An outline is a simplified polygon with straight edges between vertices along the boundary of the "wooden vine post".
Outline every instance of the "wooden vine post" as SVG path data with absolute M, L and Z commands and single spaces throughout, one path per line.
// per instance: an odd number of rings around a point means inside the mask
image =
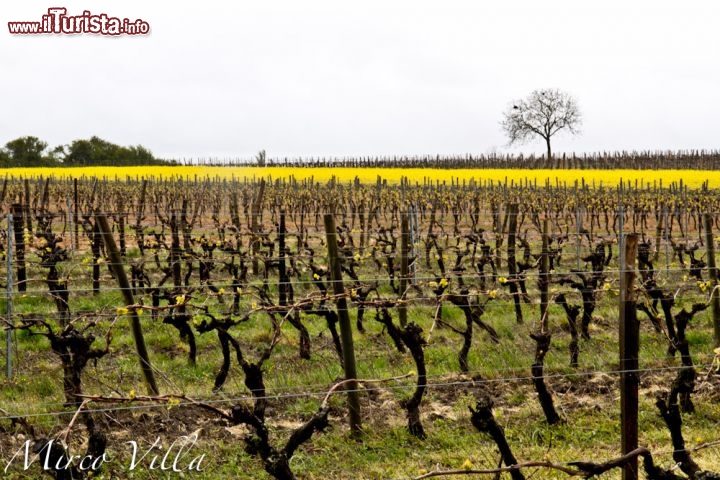
M 103 214 L 96 214 L 96 224 L 110 258 L 110 266 L 118 282 L 122 294 L 127 305 L 133 305 L 134 301 L 131 287 L 123 267 L 120 254 L 111 232 L 106 216 Z M 131 326 L 141 367 L 150 396 L 151 395 L 159 395 L 159 391 L 156 383 L 146 347 L 138 314 L 135 309 L 131 309 L 128 313 L 131 318 Z
M 637 371 L 639 366 L 639 326 L 635 303 L 634 282 L 636 275 L 635 267 L 638 239 L 637 234 L 628 234 L 621 246 L 622 255 L 620 265 L 620 316 L 619 327 L 620 361 L 621 442 L 621 453 L 626 454 L 638 448 L 638 392 L 639 380 Z M 636 459 L 623 466 L 622 480 L 638 480 L 638 464 Z
M 506 212 L 506 216 L 509 220 L 508 231 L 508 242 L 507 246 L 509 281 L 509 289 L 513 300 L 517 323 L 523 323 L 523 317 L 520 298 L 517 281 L 516 242 L 518 211 L 518 204 L 512 203 L 507 205 Z M 498 269 L 500 268 L 498 262 Z
M 278 289 L 279 301 L 279 305 L 283 307 L 287 306 L 288 298 L 288 291 L 290 287 L 290 280 L 287 274 L 286 255 L 286 245 L 285 241 L 287 232 L 286 231 L 286 213 L 284 209 L 280 210 L 278 237 L 279 257 L 278 267 L 279 273 L 279 285 Z
M 12 270 L 13 258 L 12 252 L 13 244 L 13 214 L 9 214 L 7 218 L 8 220 L 7 242 L 6 265 L 6 320 L 8 324 L 6 331 L 6 376 L 8 379 L 12 378 L 13 367 L 12 364 L 12 334 L 14 325 L 13 320 L 13 274 Z
M 27 288 L 27 281 L 25 257 L 25 236 L 24 231 L 25 227 L 24 218 L 24 211 L 21 204 L 12 204 L 12 215 L 13 231 L 15 244 L 16 279 L 19 292 L 25 292 Z
M 324 222 L 328 248 L 329 265 L 334 294 L 337 298 L 337 310 L 341 333 L 343 361 L 345 373 L 345 378 L 348 382 L 347 386 L 348 394 L 349 420 L 352 435 L 358 437 L 362 430 L 358 389 L 356 367 L 351 326 L 342 278 L 340 260 L 338 253 L 337 238 L 337 233 L 334 216 L 328 213 L 324 215 Z
M 703 213 L 703 226 L 705 231 L 705 235 L 707 256 L 707 264 L 712 290 L 710 301 L 714 333 L 714 347 L 720 347 L 720 295 L 716 288 L 718 284 L 718 277 L 715 257 L 714 240 L 712 230 L 712 219 L 710 213 Z
M 258 256 L 260 248 L 260 233 L 261 227 L 262 205 L 265 188 L 265 179 L 261 179 L 260 181 L 258 193 L 253 202 L 251 214 L 251 221 L 252 239 L 251 243 L 252 263 L 252 271 L 253 275 L 258 275 L 259 271 L 259 263 Z
M 29 179 L 25 178 L 24 181 L 24 189 L 23 202 L 24 200 L 23 209 L 23 213 L 25 220 L 25 224 L 28 230 L 31 232 L 33 231 L 32 220 L 32 214 L 31 207 Z
M 409 214 L 406 212 L 401 212 L 401 235 L 400 280 L 400 303 L 398 307 L 399 320 L 401 327 L 405 327 L 407 323 L 407 306 L 406 301 L 408 284 L 409 270 L 408 265 L 409 241 Z
M 552 396 L 545 383 L 544 374 L 544 359 L 551 346 L 551 334 L 549 328 L 548 308 L 549 304 L 549 257 L 548 220 L 546 216 L 542 224 L 542 250 L 538 283 L 541 301 L 540 305 L 541 319 L 539 332 L 531 333 L 530 337 L 536 342 L 535 360 L 531 368 L 533 383 L 548 424 L 552 425 L 564 422 L 561 416 L 557 413 Z
M 542 333 L 545 334 L 549 332 L 549 320 L 548 316 L 549 296 L 549 240 L 548 219 L 546 216 L 542 223 L 542 249 L 540 267 L 539 285 L 540 293 L 541 328 Z
M 73 178 L 73 226 L 74 244 L 79 250 L 79 205 L 78 186 L 78 182 L 77 178 Z

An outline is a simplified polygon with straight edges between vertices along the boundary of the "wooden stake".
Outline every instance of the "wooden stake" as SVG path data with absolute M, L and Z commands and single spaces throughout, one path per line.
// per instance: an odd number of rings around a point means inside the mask
M 328 249 L 329 263 L 333 292 L 337 297 L 337 309 L 341 333 L 345 378 L 348 382 L 348 400 L 350 428 L 354 436 L 358 437 L 362 430 L 356 369 L 352 331 L 347 306 L 342 278 L 340 260 L 338 254 L 336 225 L 332 214 L 324 214 L 324 220 Z
M 720 347 L 720 294 L 716 289 L 718 282 L 718 275 L 716 265 L 714 245 L 714 239 L 712 231 L 712 219 L 710 213 L 703 213 L 703 225 L 705 233 L 705 239 L 707 255 L 707 265 L 712 288 L 711 299 L 710 299 L 714 333 L 714 347 Z
M 25 238 L 24 231 L 25 227 L 24 218 L 24 211 L 21 204 L 13 204 L 11 208 L 12 212 L 13 231 L 15 244 L 16 279 L 19 292 L 25 292 L 27 288 L 27 281 L 25 257 Z
M 620 320 L 619 324 L 621 409 L 621 453 L 626 454 L 638 448 L 638 390 L 639 380 L 637 371 L 639 366 L 639 327 L 635 304 L 634 282 L 636 274 L 635 268 L 638 238 L 636 234 L 630 234 L 625 237 L 623 258 L 620 264 L 621 268 L 620 277 Z M 622 480 L 638 480 L 638 468 L 637 459 L 623 466 Z
M 408 286 L 408 278 L 409 274 L 408 269 L 408 239 L 409 235 L 408 214 L 407 212 L 401 212 L 401 236 L 400 277 L 400 303 L 398 307 L 399 320 L 401 327 L 405 327 L 407 323 L 407 306 L 405 302 L 406 298 L 406 293 Z
M 543 219 L 542 226 L 542 249 L 540 267 L 539 285 L 540 293 L 541 330 L 542 333 L 547 333 L 549 329 L 548 309 L 549 301 L 549 247 L 548 221 L 547 217 Z
M 118 282 L 122 294 L 127 305 L 133 305 L 134 301 L 131 287 L 123 267 L 121 258 L 108 224 L 107 217 L 103 214 L 96 214 L 96 223 L 110 259 L 110 266 Z M 160 394 L 156 383 L 146 347 L 138 314 L 135 309 L 131 309 L 129 313 L 131 320 L 132 331 L 141 367 L 148 390 L 148 394 L 156 396 Z
M 509 289 L 513 299 L 517 323 L 523 323 L 523 317 L 518 289 L 517 279 L 516 246 L 517 220 L 518 214 L 518 205 L 514 203 L 507 205 L 505 219 L 509 219 L 507 252 L 508 256 Z M 498 269 L 501 267 L 498 262 Z

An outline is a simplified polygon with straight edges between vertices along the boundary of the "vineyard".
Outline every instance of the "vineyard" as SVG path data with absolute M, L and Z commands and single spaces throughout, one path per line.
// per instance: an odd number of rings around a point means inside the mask
M 310 168 L 286 178 L 276 173 L 218 175 L 182 171 L 176 178 L 129 172 L 92 177 L 7 177 L 2 187 L 0 306 L 7 342 L 2 346 L 8 374 L 0 394 L 0 464 L 5 478 L 309 478 L 591 478 L 609 478 L 714 479 L 720 469 L 720 316 L 714 251 L 720 240 L 720 193 L 711 172 L 692 172 L 683 183 L 664 183 L 651 172 L 633 177 L 607 170 L 595 179 L 548 177 L 533 180 L 507 171 L 493 181 L 451 176 L 446 182 L 427 177 L 387 179 L 362 177 L 349 167 L 347 176 L 315 175 Z

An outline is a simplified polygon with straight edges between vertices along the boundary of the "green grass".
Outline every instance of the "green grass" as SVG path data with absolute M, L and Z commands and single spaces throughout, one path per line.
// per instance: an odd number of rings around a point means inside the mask
M 558 462 L 587 459 L 600 461 L 617 455 L 619 431 L 615 384 L 610 380 L 607 390 L 582 394 L 562 393 L 556 396 L 556 404 L 568 423 L 550 428 L 544 421 L 528 378 L 535 343 L 527 336 L 532 324 L 516 325 L 513 313 L 502 316 L 500 303 L 483 317 L 498 329 L 501 340 L 498 345 L 491 344 L 483 332 L 477 332 L 470 356 L 471 374 L 490 382 L 483 387 L 470 382 L 468 377 L 457 374 L 458 335 L 442 327 L 434 330 L 426 354 L 431 386 L 424 401 L 425 425 L 429 438 L 423 443 L 406 432 L 404 414 L 396 402 L 413 392 L 414 378 L 379 384 L 383 392 L 378 400 L 362 395 L 366 429 L 361 443 L 348 439 L 342 394 L 335 397 L 330 430 L 313 438 L 298 451 L 291 464 L 299 478 L 408 478 L 436 468 L 454 469 L 470 463 L 477 468 L 491 468 L 498 462 L 494 444 L 470 425 L 468 406 L 474 405 L 474 395 L 485 386 L 496 393 L 496 416 L 505 429 L 509 441 L 520 461 L 546 458 Z M 182 393 L 211 401 L 247 395 L 241 370 L 234 364 L 222 393 L 214 395 L 209 391 L 220 361 L 214 333 L 198 335 L 198 364 L 192 368 L 187 362 L 187 349 L 173 329 L 142 315 L 145 332 L 162 391 Z M 270 394 L 320 393 L 343 374 L 322 320 L 308 318 L 306 323 L 311 331 L 314 351 L 310 361 L 297 359 L 297 332 L 286 324 L 284 337 L 266 366 L 266 383 Z M 2 389 L 2 406 L 38 412 L 56 409 L 63 400 L 59 368 L 40 341 L 22 334 L 18 340 L 26 357 L 21 370 L 44 371 L 44 376 L 19 375 Z M 580 366 L 576 371 L 567 366 L 567 334 L 559 328 L 560 315 L 553 320 L 555 343 L 545 363 L 550 385 L 561 389 L 568 384 L 582 390 L 597 370 L 611 375 L 616 362 L 616 334 L 609 328 L 595 329 L 593 340 L 581 343 Z M 129 334 L 120 332 L 113 340 L 113 354 L 85 370 L 86 391 L 124 394 L 145 392 Z M 377 322 L 367 321 L 367 334 L 355 336 L 360 378 L 379 379 L 403 375 L 416 368 L 409 356 L 397 353 Z M 259 461 L 242 451 L 242 438 L 224 439 L 211 433 L 195 447 L 208 456 L 202 478 L 221 478 L 240 470 L 252 473 L 252 478 L 267 478 Z M 269 420 L 273 436 L 279 446 L 287 439 L 289 426 L 308 418 L 319 407 L 319 396 L 299 396 L 270 401 Z M 654 408 L 653 397 L 641 396 L 641 442 L 664 452 L 655 459 L 668 467 L 671 463 L 668 435 Z M 685 417 L 686 438 L 690 446 L 716 439 L 715 424 L 720 417 L 717 403 L 698 399 L 698 412 Z M 657 367 L 677 365 L 677 361 L 666 358 L 666 343 L 651 330 L 644 328 L 640 363 Z M 250 361 L 268 338 L 268 325 L 264 318 L 255 323 L 241 324 L 234 333 L 246 347 Z M 705 328 L 688 335 L 697 356 L 711 347 L 710 332 Z M 707 468 L 717 464 L 717 450 L 708 449 L 695 455 Z M 124 473 L 122 478 L 173 478 L 145 470 Z M 410 318 L 429 330 L 432 321 L 421 310 L 412 312 Z M 448 321 L 463 320 L 452 306 L 443 311 Z M 38 423 L 49 431 L 55 429 L 53 420 L 38 418 Z M 561 474 L 545 471 L 538 473 L 542 478 L 564 478 Z M 98 305 L 106 305 L 107 299 L 98 298 Z M 604 478 L 618 478 L 614 472 Z
M 365 313 L 366 334 L 354 333 L 358 375 L 373 392 L 360 392 L 365 431 L 360 443 L 349 438 L 343 393 L 333 395 L 329 430 L 314 437 L 297 451 L 290 464 L 300 479 L 407 479 L 432 470 L 461 468 L 469 462 L 475 468 L 494 468 L 499 460 L 494 443 L 470 425 L 468 409 L 481 391 L 490 391 L 495 399 L 495 413 L 519 461 L 546 459 L 561 463 L 576 460 L 604 461 L 619 455 L 617 308 L 617 298 L 601 293 L 591 340 L 580 342 L 580 367 L 570 368 L 565 314 L 556 304 L 550 307 L 550 327 L 554 339 L 544 367 L 558 410 L 568 423 L 550 427 L 545 422 L 529 377 L 536 344 L 528 335 L 538 328 L 539 305 L 523 305 L 524 324 L 517 324 L 510 299 L 504 294 L 488 304 L 483 320 L 496 328 L 501 342 L 493 344 L 485 332 L 475 327 L 468 374 L 459 374 L 457 357 L 462 337 L 447 328 L 433 324 L 434 306 L 411 305 L 408 318 L 422 327 L 430 342 L 425 349 L 429 387 L 421 408 L 428 439 L 423 442 L 409 435 L 400 401 L 413 393 L 415 377 L 385 380 L 404 376 L 417 369 L 409 354 L 399 354 L 371 310 Z M 109 469 L 98 478 L 178 478 L 172 474 L 141 468 L 132 473 L 119 467 L 127 461 L 127 440 L 137 437 L 152 442 L 157 436 L 169 444 L 175 436 L 203 428 L 196 452 L 207 456 L 202 474 L 186 472 L 186 478 L 268 478 L 259 460 L 244 452 L 242 431 L 230 429 L 205 411 L 163 404 L 141 409 L 122 409 L 98 414 L 120 438 L 112 438 L 109 450 L 117 457 L 116 470 Z M 309 361 L 298 358 L 298 333 L 288 322 L 282 326 L 282 336 L 264 369 L 269 402 L 268 423 L 275 446 L 285 444 L 291 429 L 314 414 L 326 392 L 343 374 L 324 319 L 312 316 L 302 316 L 311 338 L 312 357 Z M 195 366 L 188 365 L 188 348 L 174 328 L 162 323 L 162 314 L 154 321 L 146 310 L 140 317 L 161 393 L 185 394 L 225 409 L 249 396 L 242 371 L 234 359 L 224 388 L 212 393 L 212 385 L 222 360 L 215 331 L 196 336 L 199 357 Z M 16 376 L 0 387 L 0 408 L 26 417 L 41 433 L 56 434 L 66 425 L 74 410 L 63 408 L 62 369 L 46 338 L 21 331 L 15 335 L 18 355 Z M 114 315 L 123 302 L 116 290 L 108 289 L 96 294 L 72 295 L 72 312 L 100 312 L 95 330 L 96 346 L 104 346 L 104 334 L 112 324 L 111 354 L 87 365 L 83 378 L 84 392 L 101 395 L 145 394 L 145 390 L 127 317 Z M 667 340 L 653 331 L 643 314 L 639 314 L 642 328 L 640 366 L 654 371 L 641 374 L 640 417 L 641 443 L 656 452 L 656 461 L 668 469 L 673 464 L 668 433 L 654 406 L 655 395 L 668 388 L 680 359 L 667 357 Z M 686 441 L 690 447 L 718 439 L 717 426 L 720 416 L 716 383 L 701 389 L 696 398 L 697 413 L 683 416 Z M 255 362 L 273 335 L 269 317 L 260 313 L 231 329 L 247 360 Z M 687 335 L 701 378 L 714 355 L 710 315 L 708 310 L 694 318 Z M 37 281 L 33 293 L 16 297 L 15 313 L 52 318 L 56 307 Z M 0 419 L 0 457 L 7 459 L 17 427 Z M 720 450 L 716 447 L 692 454 L 705 469 L 720 467 Z M 444 304 L 443 320 L 462 329 L 466 322 L 460 308 Z M 527 470 L 537 478 L 566 478 L 559 472 Z M 700 292 L 689 292 L 686 305 L 703 298 Z M 212 298 L 206 301 L 218 312 L 223 308 Z M 205 297 L 196 294 L 190 303 L 204 303 Z M 78 428 L 72 437 L 80 441 L 84 429 Z M 8 478 L 22 478 L 22 472 L 10 471 Z M 90 289 L 85 279 L 72 285 Z M 113 281 L 103 269 L 104 286 Z M 619 478 L 619 472 L 610 472 L 602 478 Z M 579 302 L 578 295 L 570 293 L 570 301 Z M 356 324 L 353 308 L 350 323 Z

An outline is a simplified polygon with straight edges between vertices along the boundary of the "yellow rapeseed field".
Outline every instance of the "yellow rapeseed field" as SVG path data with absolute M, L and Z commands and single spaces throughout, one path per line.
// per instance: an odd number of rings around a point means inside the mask
M 298 181 L 312 178 L 315 182 L 327 182 L 333 178 L 341 182 L 349 182 L 357 178 L 363 183 L 375 183 L 379 177 L 390 183 L 399 183 L 404 176 L 412 183 L 439 182 L 480 182 L 523 183 L 574 185 L 575 181 L 593 186 L 615 187 L 622 181 L 633 186 L 660 185 L 667 186 L 681 181 L 690 188 L 699 188 L 706 180 L 711 188 L 720 188 L 720 171 L 676 170 L 559 170 L 497 169 L 441 169 L 419 168 L 347 168 L 343 167 L 321 168 L 257 167 L 150 166 L 142 167 L 86 167 L 64 168 L 15 168 L 0 170 L 0 175 L 25 178 L 47 177 L 64 178 L 96 178 L 112 180 L 121 180 L 142 178 L 199 180 L 207 178 L 214 179 L 261 179 L 273 180 L 292 177 Z

